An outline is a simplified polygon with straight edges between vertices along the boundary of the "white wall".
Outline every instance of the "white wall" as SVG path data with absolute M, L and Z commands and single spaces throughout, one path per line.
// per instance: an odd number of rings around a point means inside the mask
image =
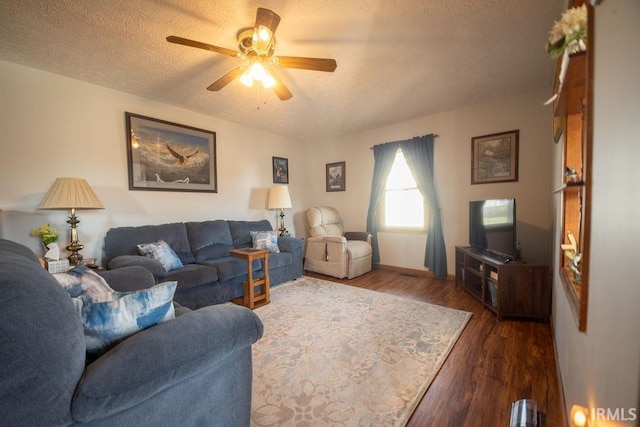
M 640 192 L 637 187 L 640 180 L 638 136 L 640 132 L 640 60 L 637 43 L 640 38 L 640 3 L 636 0 L 605 1 L 595 8 L 594 132 L 593 143 L 590 274 L 587 328 L 585 333 L 579 332 L 557 272 L 559 267 L 555 265 L 553 307 L 555 337 L 568 414 L 573 403 L 588 407 L 593 411 L 618 410 L 618 420 L 597 420 L 596 426 L 639 425 L 640 363 L 640 287 L 638 279 L 636 250 L 640 242 Z M 556 163 L 562 154 L 558 146 L 555 153 Z M 632 408 L 636 409 L 636 419 L 632 420 L 630 414 Z M 560 221 L 559 212 L 555 221 Z
M 294 231 L 292 217 L 307 206 L 305 186 L 304 146 L 297 141 L 105 88 L 14 64 L 0 61 L 0 130 L 1 163 L 0 168 L 0 208 L 2 212 L 2 236 L 25 244 L 40 252 L 37 239 L 29 235 L 30 230 L 48 221 L 61 232 L 61 242 L 68 242 L 67 211 L 40 211 L 36 209 L 45 193 L 57 177 L 83 177 L 89 182 L 105 206 L 104 210 L 78 210 L 80 243 L 85 245 L 84 256 L 101 258 L 104 233 L 111 227 L 206 219 L 270 219 L 275 226 L 276 212 L 266 210 L 267 191 L 272 185 L 272 156 L 288 158 L 292 179 L 290 185 L 293 208 L 286 210 L 288 229 L 302 235 L 304 224 L 297 224 Z M 155 191 L 129 191 L 126 150 L 125 111 L 204 129 L 216 132 L 218 193 L 159 192 Z
M 550 95 L 550 89 L 536 91 L 510 98 L 494 101 L 341 138 L 319 146 L 310 147 L 308 159 L 312 176 L 313 203 L 335 206 L 343 214 L 346 229 L 365 230 L 373 167 L 373 153 L 370 146 L 432 133 L 438 134 L 435 144 L 435 175 L 443 216 L 445 244 L 447 248 L 448 270 L 451 275 L 454 271 L 454 246 L 468 244 L 468 202 L 472 200 L 515 197 L 517 202 L 518 238 L 522 244 L 525 258 L 550 263 L 550 241 L 552 217 L 550 200 L 552 143 L 550 109 L 541 105 Z M 513 130 L 520 130 L 519 159 L 519 178 L 518 182 L 471 185 L 471 137 Z M 427 234 L 379 233 L 381 264 L 424 270 L 424 251 Z M 325 192 L 325 163 L 346 161 L 346 192 Z

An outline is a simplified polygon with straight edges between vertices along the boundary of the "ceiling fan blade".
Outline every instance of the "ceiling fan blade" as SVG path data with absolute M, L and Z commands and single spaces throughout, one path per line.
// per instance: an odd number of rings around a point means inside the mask
M 257 8 L 257 14 L 256 19 L 255 28 L 258 29 L 262 26 L 267 28 L 271 31 L 272 35 L 275 34 L 277 28 L 281 19 L 279 15 L 268 9 L 262 8 Z
M 253 49 L 260 55 L 270 55 L 269 51 L 273 49 L 275 38 L 275 33 L 280 21 L 280 16 L 268 9 L 258 8 L 252 41 Z
M 289 90 L 284 84 L 278 75 L 272 71 L 270 73 L 275 80 L 275 84 L 271 88 L 276 94 L 280 100 L 286 101 L 292 97 L 292 93 Z
M 213 83 L 207 87 L 207 90 L 214 91 L 218 91 L 220 90 L 235 79 L 242 75 L 247 67 L 243 66 L 232 70 Z
M 287 56 L 278 56 L 273 59 L 273 62 L 277 65 L 284 68 L 291 68 L 312 70 L 319 71 L 332 72 L 336 69 L 337 65 L 336 61 L 334 59 L 320 58 L 293 57 Z
M 240 53 L 233 50 L 204 43 L 176 36 L 169 36 L 165 39 L 169 42 L 198 48 L 234 57 L 241 57 Z

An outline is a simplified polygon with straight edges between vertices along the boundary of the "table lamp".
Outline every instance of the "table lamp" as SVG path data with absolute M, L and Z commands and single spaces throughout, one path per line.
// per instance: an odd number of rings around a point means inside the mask
M 269 190 L 268 204 L 267 209 L 280 209 L 280 221 L 279 236 L 283 236 L 287 234 L 287 231 L 284 224 L 284 208 L 292 208 L 292 205 L 289 193 L 288 186 L 279 185 L 281 186 L 274 186 Z
M 80 221 L 76 218 L 75 209 L 104 209 L 103 205 L 85 179 L 79 178 L 57 178 L 44 197 L 38 208 L 50 210 L 71 209 L 71 215 L 67 222 L 71 227 L 71 232 L 70 245 L 65 248 L 72 253 L 68 258 L 71 265 L 76 265 L 83 260 L 83 256 L 78 252 L 83 249 L 83 245 L 79 244 L 78 239 L 77 225 Z

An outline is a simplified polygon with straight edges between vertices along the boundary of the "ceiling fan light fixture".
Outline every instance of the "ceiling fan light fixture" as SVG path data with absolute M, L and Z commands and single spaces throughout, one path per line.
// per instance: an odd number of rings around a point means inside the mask
M 268 28 L 261 26 L 254 31 L 253 40 L 254 45 L 257 52 L 264 54 L 268 51 L 271 45 L 273 37 L 273 32 Z
M 262 64 L 258 62 L 254 62 L 250 67 L 249 71 L 251 76 L 254 80 L 262 81 L 268 73 Z
M 241 75 L 239 79 L 242 83 L 248 87 L 252 87 L 254 81 L 261 82 L 265 88 L 270 88 L 274 86 L 276 82 L 274 78 L 265 68 L 261 63 L 257 62 L 252 62 L 247 68 L 245 72 Z
M 270 88 L 274 86 L 275 84 L 276 83 L 274 78 L 267 72 L 264 77 L 262 81 L 263 86 L 266 88 Z
M 239 79 L 239 81 L 243 84 L 248 87 L 252 87 L 254 80 L 249 71 L 245 71 L 241 76 Z

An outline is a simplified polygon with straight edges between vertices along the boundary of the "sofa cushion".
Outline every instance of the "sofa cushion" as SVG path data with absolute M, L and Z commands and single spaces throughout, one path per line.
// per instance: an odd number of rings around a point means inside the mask
M 218 279 L 222 282 L 236 278 L 247 274 L 247 262 L 243 259 L 227 256 L 227 257 L 214 260 L 203 261 L 203 265 L 215 267 L 218 272 Z M 262 270 L 262 264 L 260 260 L 257 259 L 252 262 L 252 270 L 255 272 Z
M 167 224 L 138 226 L 136 227 L 119 227 L 110 229 L 105 236 L 105 241 L 104 250 L 107 263 L 114 257 L 122 255 L 139 255 L 137 245 L 141 243 L 154 242 L 159 240 L 163 240 L 168 243 L 180 259 L 183 264 L 189 264 L 194 263 L 195 259 L 192 253 L 187 234 L 185 223 L 169 223 Z
M 250 235 L 252 239 L 252 245 L 254 249 L 261 249 L 276 253 L 279 252 L 278 241 L 278 236 L 276 231 L 250 231 Z
M 234 248 L 233 241 L 227 221 L 221 220 L 213 220 L 215 221 L 189 222 L 186 223 L 187 233 L 191 248 L 197 262 L 219 258 L 228 256 L 228 251 Z
M 178 291 L 187 289 L 205 284 L 210 284 L 219 280 L 217 268 L 205 265 L 197 264 L 189 264 L 180 269 L 172 271 L 167 273 L 164 279 L 165 280 L 178 282 Z
M 149 243 L 143 243 L 136 245 L 141 254 L 160 262 L 166 271 L 171 271 L 183 267 L 183 264 L 171 247 L 163 240 L 158 240 L 160 241 Z
M 268 220 L 252 221 L 241 221 L 229 220 L 228 223 L 233 241 L 233 245 L 237 248 L 248 247 L 252 247 L 252 241 L 250 231 L 271 231 L 272 227 Z
M 141 330 L 174 318 L 174 307 L 172 301 L 178 282 L 173 281 L 159 284 L 147 289 L 131 292 L 108 292 L 97 295 L 84 294 L 73 300 L 83 323 L 87 347 L 87 355 L 92 356 L 98 356 L 123 339 Z

